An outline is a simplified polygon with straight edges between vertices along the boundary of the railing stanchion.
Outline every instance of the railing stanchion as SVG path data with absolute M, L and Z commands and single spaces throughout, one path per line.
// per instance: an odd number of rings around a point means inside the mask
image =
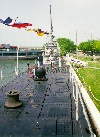
M 0 76 L 1 81 L 3 77 L 2 70 L 1 68 L 0 75 Z

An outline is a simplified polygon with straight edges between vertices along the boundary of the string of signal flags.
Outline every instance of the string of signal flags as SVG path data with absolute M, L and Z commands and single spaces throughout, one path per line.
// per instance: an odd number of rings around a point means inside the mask
M 39 29 L 33 29 L 31 28 L 29 29 L 26 27 L 31 26 L 33 25 L 30 23 L 28 23 L 16 22 L 18 18 L 18 17 L 15 19 L 11 19 L 9 16 L 8 18 L 4 20 L 2 19 L 0 19 L 0 23 L 4 23 L 2 24 L 13 27 L 20 29 L 23 28 L 28 32 L 36 32 L 38 36 L 44 36 L 44 34 L 50 35 L 48 34 L 50 33 L 46 31 L 42 31 L 42 30 L 38 28 Z

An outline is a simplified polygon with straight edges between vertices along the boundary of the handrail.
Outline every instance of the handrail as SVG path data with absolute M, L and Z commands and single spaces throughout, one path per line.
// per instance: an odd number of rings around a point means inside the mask
M 89 96 L 86 90 L 83 86 L 77 75 L 71 65 L 69 63 L 70 69 L 69 68 L 70 76 L 70 81 L 73 82 L 73 80 L 77 82 L 74 82 L 78 84 L 77 85 L 79 88 L 80 93 L 79 96 L 81 95 L 82 99 L 83 99 L 85 104 L 88 111 L 89 116 L 93 125 L 95 129 L 96 134 L 99 136 L 100 136 L 100 119 L 99 121 L 100 117 L 100 114 L 93 102 Z

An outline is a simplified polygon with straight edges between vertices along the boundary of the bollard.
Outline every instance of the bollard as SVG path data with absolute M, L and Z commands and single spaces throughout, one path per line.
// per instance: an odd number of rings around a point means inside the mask
M 8 98 L 8 100 L 9 101 L 5 102 L 4 106 L 7 108 L 17 108 L 22 106 L 22 103 L 19 99 L 19 92 L 16 90 L 12 90 L 10 91 L 9 91 L 6 93 Z

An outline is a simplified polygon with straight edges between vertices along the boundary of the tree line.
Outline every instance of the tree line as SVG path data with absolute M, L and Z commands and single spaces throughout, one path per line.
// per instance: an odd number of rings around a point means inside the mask
M 65 38 L 58 38 L 57 41 L 58 44 L 60 49 L 60 55 L 64 55 L 65 57 L 66 53 L 77 51 L 76 50 L 76 46 L 72 40 Z
M 100 52 L 100 40 L 89 40 L 85 42 L 81 42 L 78 47 L 78 49 L 83 51 L 84 52 L 91 51 L 91 55 L 93 55 L 95 51 L 96 52 Z
M 93 55 L 95 51 L 96 52 L 100 52 L 100 40 L 87 40 L 89 41 L 82 42 L 77 46 L 78 50 L 82 50 L 84 53 L 90 51 L 91 51 L 91 55 Z M 76 44 L 73 44 L 75 43 L 71 40 L 66 38 L 59 38 L 58 37 L 57 42 L 59 46 L 61 51 L 60 54 L 62 55 L 66 55 L 66 53 L 71 52 L 75 52 L 76 50 Z

